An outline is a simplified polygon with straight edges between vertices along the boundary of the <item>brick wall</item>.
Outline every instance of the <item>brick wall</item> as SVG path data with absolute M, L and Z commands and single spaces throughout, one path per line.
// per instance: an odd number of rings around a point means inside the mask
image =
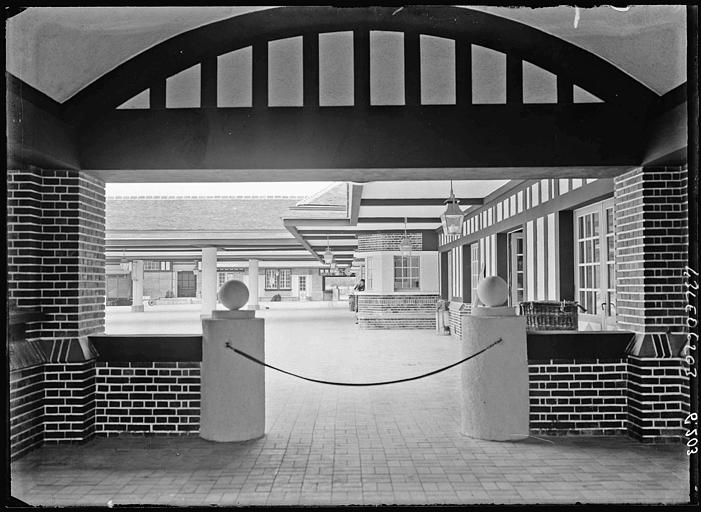
M 568 434 L 591 435 L 627 434 L 627 365 L 624 359 L 606 361 L 602 360 L 582 361 L 529 361 L 530 428 L 532 432 L 544 434 Z
M 628 422 L 627 427 L 630 435 L 643 442 L 674 440 L 680 439 L 686 431 L 683 426 L 683 421 L 689 412 L 689 377 L 684 375 L 683 360 L 676 358 L 643 358 L 628 356 Z
M 44 406 L 44 442 L 81 442 L 91 438 L 95 431 L 95 371 L 94 360 L 75 363 L 49 363 L 44 366 L 44 387 L 45 391 Z
M 43 283 L 42 274 L 43 240 L 42 199 L 43 187 L 41 171 L 23 171 L 7 170 L 7 287 L 8 299 L 21 307 L 38 308 L 41 304 Z M 27 339 L 35 339 L 41 336 L 41 322 L 32 322 L 27 325 Z
M 685 307 L 688 303 L 685 292 L 683 271 L 688 262 L 688 217 L 687 170 L 677 167 L 638 168 L 615 178 L 615 214 L 617 310 L 619 327 L 636 332 L 636 342 L 630 353 L 629 366 L 629 430 L 631 435 L 641 440 L 665 440 L 678 437 L 689 399 L 689 389 L 681 373 L 682 361 L 676 348 L 659 353 L 659 335 L 667 332 L 684 334 L 687 330 Z M 665 356 L 649 358 L 650 354 Z
M 104 331 L 105 266 L 104 246 L 105 206 L 104 183 L 84 173 L 73 171 L 50 171 L 37 169 L 29 171 L 8 171 L 8 298 L 21 307 L 38 308 L 49 317 L 45 320 L 27 325 L 27 339 L 41 339 L 47 354 L 58 355 L 70 351 L 63 345 L 78 343 L 89 358 L 88 334 Z
M 43 171 L 42 219 L 43 223 L 43 265 L 42 310 L 49 315 L 49 320 L 42 324 L 42 338 L 46 340 L 67 341 L 77 341 L 86 346 L 88 334 L 104 332 L 105 269 L 105 206 L 104 183 L 85 174 L 71 171 Z
M 199 432 L 200 406 L 200 362 L 176 362 L 116 363 L 97 362 L 96 367 L 96 430 L 98 434 L 114 435 L 124 432 L 155 433 L 195 433 Z
M 450 331 L 452 335 L 462 340 L 462 318 L 467 315 L 471 315 L 471 304 L 467 304 L 455 301 L 451 301 L 449 304 Z
M 688 242 L 687 171 L 679 168 L 638 168 L 615 178 L 616 289 L 618 322 L 620 328 L 640 333 L 672 331 L 681 332 L 686 319 L 683 269 L 688 260 L 687 253 Z
M 10 372 L 9 379 L 10 453 L 13 460 L 42 444 L 44 440 L 44 385 L 43 364 Z
M 358 326 L 362 329 L 436 329 L 436 303 L 439 298 L 438 294 L 386 295 L 362 295 L 358 296 Z
M 404 231 L 396 232 L 368 233 L 358 233 L 358 252 L 391 251 L 399 251 L 399 244 L 404 236 Z M 412 250 L 422 251 L 422 234 L 409 232 L 407 234 L 412 242 Z

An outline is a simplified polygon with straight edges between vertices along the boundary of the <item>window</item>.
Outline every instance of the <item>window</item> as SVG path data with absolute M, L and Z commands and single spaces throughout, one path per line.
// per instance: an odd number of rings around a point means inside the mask
M 470 268 L 471 276 L 471 295 L 473 304 L 477 297 L 477 287 L 479 282 L 480 276 L 479 243 L 473 243 L 470 247 L 470 252 L 471 256 L 470 258 L 471 270 Z
M 525 255 L 524 248 L 524 235 L 522 230 L 509 233 L 509 287 L 511 291 L 510 301 L 510 305 L 517 305 L 525 299 L 525 278 L 524 259 Z
M 394 256 L 394 291 L 409 290 L 420 290 L 420 281 L 419 277 L 420 267 L 419 263 L 420 259 L 419 256 Z
M 291 290 L 291 269 L 265 269 L 265 290 Z
M 172 262 L 168 261 L 144 260 L 144 271 L 167 271 L 171 270 L 171 263 Z
M 366 286 L 365 288 L 367 291 L 372 290 L 373 286 L 374 258 L 369 256 L 366 259 Z
M 575 228 L 576 300 L 588 311 L 580 313 L 580 318 L 586 321 L 600 323 L 602 328 L 615 327 L 616 305 L 614 226 L 613 200 L 609 200 L 577 210 L 575 216 Z
M 299 276 L 299 291 L 302 292 L 306 291 L 306 276 L 302 275 L 304 276 Z

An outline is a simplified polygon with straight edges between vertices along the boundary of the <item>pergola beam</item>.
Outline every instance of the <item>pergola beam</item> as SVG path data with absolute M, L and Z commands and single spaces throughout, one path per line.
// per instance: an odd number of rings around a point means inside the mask
M 360 206 L 444 206 L 448 200 L 445 196 L 441 198 L 369 198 L 361 200 Z M 460 197 L 456 199 L 460 205 L 483 205 L 483 198 L 477 197 Z

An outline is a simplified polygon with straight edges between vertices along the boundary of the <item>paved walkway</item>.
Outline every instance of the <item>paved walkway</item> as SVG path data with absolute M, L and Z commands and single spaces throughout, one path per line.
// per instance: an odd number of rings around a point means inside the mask
M 497 503 L 683 503 L 688 501 L 688 462 L 682 445 L 644 445 L 625 437 L 594 438 L 552 437 L 512 442 L 486 442 L 463 437 L 459 432 L 459 367 L 423 380 L 374 388 L 339 388 L 304 382 L 267 369 L 266 437 L 251 442 L 224 444 L 209 442 L 196 437 L 142 437 L 96 438 L 81 446 L 44 446 L 12 464 L 12 495 L 34 505 L 119 504 L 230 505 Z M 317 378 L 361 381 L 384 380 L 415 375 L 460 359 L 458 341 L 426 331 L 361 331 L 354 326 L 352 314 L 342 309 L 279 309 L 259 312 L 266 320 L 266 359 L 273 364 Z M 183 311 L 161 312 L 152 317 L 164 322 L 170 314 L 183 319 Z M 198 312 L 192 312 L 192 324 L 196 328 Z

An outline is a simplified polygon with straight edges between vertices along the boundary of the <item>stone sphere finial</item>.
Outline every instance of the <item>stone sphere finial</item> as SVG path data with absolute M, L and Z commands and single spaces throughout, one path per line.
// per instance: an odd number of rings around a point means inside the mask
M 229 310 L 238 310 L 248 302 L 249 296 L 249 291 L 247 287 L 243 282 L 236 280 L 229 280 L 222 285 L 218 292 L 218 297 L 221 303 Z
M 508 286 L 504 279 L 498 276 L 489 276 L 480 281 L 477 287 L 477 293 L 478 297 L 483 304 L 490 307 L 502 306 L 508 301 Z

